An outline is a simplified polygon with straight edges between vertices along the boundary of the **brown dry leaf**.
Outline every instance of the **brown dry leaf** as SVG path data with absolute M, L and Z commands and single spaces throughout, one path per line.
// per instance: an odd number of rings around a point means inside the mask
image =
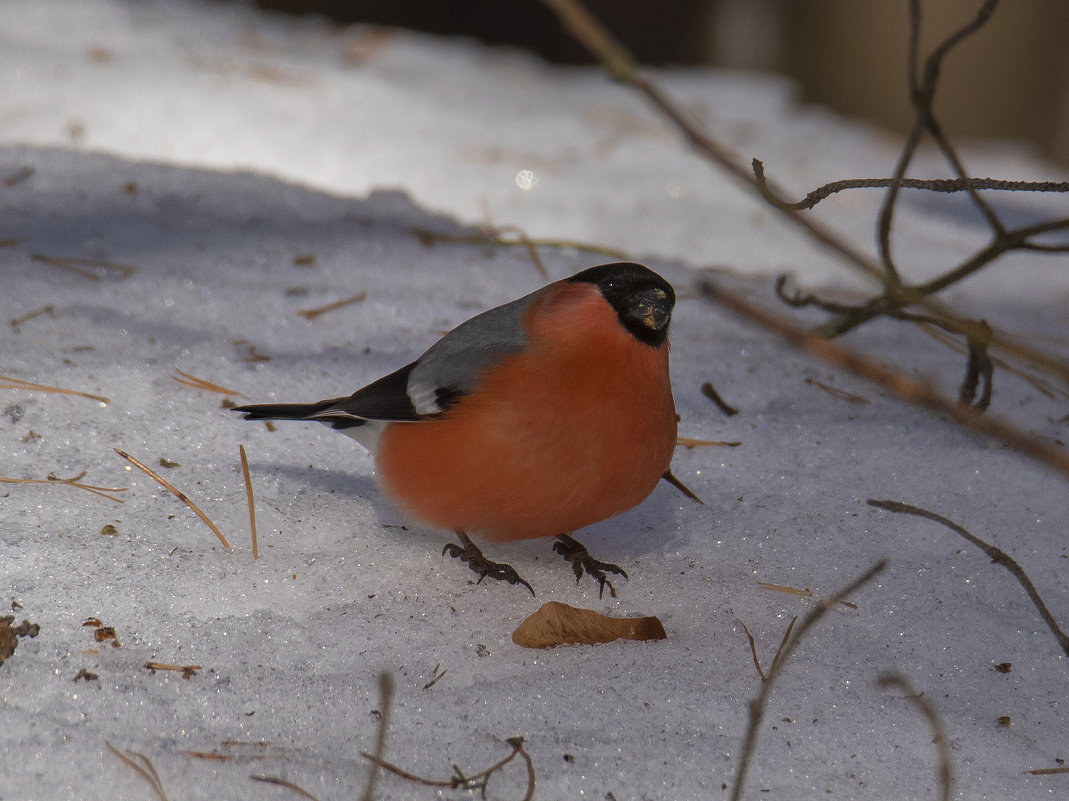
M 40 625 L 24 620 L 16 626 L 11 625 L 15 619 L 15 615 L 0 616 L 0 665 L 13 654 L 18 644 L 18 637 L 36 637 L 40 629 Z
M 610 617 L 589 609 L 581 609 L 559 602 L 548 602 L 530 616 L 514 631 L 512 638 L 515 643 L 523 647 L 534 648 L 546 648 L 564 644 L 594 644 L 611 642 L 618 639 L 649 640 L 664 640 L 667 636 L 661 621 L 655 616 L 637 618 L 618 618 Z

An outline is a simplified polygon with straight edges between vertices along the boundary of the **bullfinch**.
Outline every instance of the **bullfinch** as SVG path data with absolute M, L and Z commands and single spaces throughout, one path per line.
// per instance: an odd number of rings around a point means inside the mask
M 627 576 L 619 566 L 597 561 L 569 534 L 641 504 L 663 477 L 679 486 L 669 467 L 676 441 L 677 423 L 669 373 L 668 330 L 676 295 L 670 283 L 643 265 L 624 262 L 596 266 L 473 317 L 444 336 L 415 361 L 347 396 L 314 402 L 236 406 L 249 420 L 299 420 L 321 422 L 357 440 L 374 455 L 378 478 L 385 496 L 406 515 L 429 526 L 454 531 L 461 542 L 448 544 L 442 551 L 467 562 L 476 573 L 534 589 L 509 565 L 488 561 L 468 535 L 495 542 L 555 536 L 554 550 L 569 559 L 578 581 L 585 573 L 596 579 L 603 593 L 607 572 Z

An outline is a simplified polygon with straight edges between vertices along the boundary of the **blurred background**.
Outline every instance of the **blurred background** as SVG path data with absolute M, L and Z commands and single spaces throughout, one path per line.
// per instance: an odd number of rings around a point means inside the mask
M 908 31 L 908 0 L 660 0 L 586 0 L 586 6 L 646 64 L 662 66 L 706 65 L 782 73 L 795 79 L 802 98 L 900 133 L 911 123 L 905 74 Z M 1001 138 L 1028 141 L 1049 158 L 1069 166 L 1069 0 L 1003 0 L 990 24 L 952 53 L 946 63 L 935 108 L 951 137 Z M 318 14 L 342 24 L 361 22 L 403 27 L 437 34 L 471 36 L 487 43 L 530 49 L 553 63 L 590 64 L 591 59 L 538 0 L 254 0 L 257 6 L 291 14 Z M 922 53 L 975 15 L 982 0 L 931 0 L 923 3 Z

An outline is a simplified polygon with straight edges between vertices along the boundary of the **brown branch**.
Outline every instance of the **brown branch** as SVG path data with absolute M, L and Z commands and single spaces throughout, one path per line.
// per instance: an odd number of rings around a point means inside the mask
M 565 26 L 603 65 L 613 78 L 637 90 L 669 121 L 696 152 L 718 165 L 730 177 L 745 188 L 757 193 L 762 191 L 755 178 L 732 151 L 706 134 L 654 83 L 639 73 L 634 60 L 623 46 L 576 0 L 543 0 Z M 873 260 L 844 240 L 840 235 L 797 211 L 777 207 L 784 216 L 855 269 L 882 283 L 887 293 L 872 301 L 862 309 L 845 312 L 841 319 L 831 321 L 819 329 L 823 336 L 838 336 L 890 309 L 919 304 L 965 332 L 974 324 L 950 312 L 930 296 L 937 288 L 924 286 L 910 290 L 899 285 L 895 274 L 880 269 Z M 1031 363 L 1051 370 L 1069 381 L 1069 367 L 1049 356 L 1006 340 L 995 334 L 991 344 Z M 988 0 L 981 12 L 970 24 L 942 43 L 926 62 L 924 76 L 937 75 L 944 55 L 950 47 L 986 20 L 997 3 Z M 1025 234 L 1016 248 L 1027 249 L 1061 250 L 1060 246 L 1037 246 L 1026 240 L 1042 231 L 1018 228 L 1018 235 Z M 923 86 L 916 76 L 916 56 L 910 58 L 911 86 Z M 980 268 L 994 257 L 993 252 L 984 261 L 964 268 L 962 277 Z M 1064 222 L 1046 230 L 1069 227 Z M 914 27 L 911 34 L 915 38 L 919 35 Z M 904 169 L 896 178 L 904 177 Z
M 558 17 L 566 29 L 599 59 L 613 78 L 634 88 L 646 96 L 650 103 L 667 118 L 694 149 L 717 164 L 735 181 L 751 191 L 760 191 L 755 180 L 737 154 L 704 133 L 670 98 L 668 94 L 638 72 L 635 61 L 624 47 L 576 0 L 542 0 Z M 862 271 L 882 282 L 884 278 L 872 261 L 830 229 L 796 211 L 782 210 L 789 220 L 806 231 L 814 238 Z
M 381 760 L 384 754 L 392 707 L 392 700 L 394 688 L 392 679 L 389 673 L 384 671 L 380 676 L 380 705 L 379 728 L 376 739 L 372 761 L 372 766 L 360 801 L 372 801 L 378 777 L 380 765 L 377 760 Z
M 317 797 L 298 785 L 285 779 L 259 774 L 252 774 L 249 778 L 253 780 L 286 788 L 311 801 L 320 801 Z
M 112 496 L 112 493 L 125 492 L 129 488 L 111 488 L 85 484 L 80 481 L 88 472 L 83 470 L 80 474 L 70 478 L 60 478 L 54 475 L 50 475 L 45 479 L 31 479 L 0 477 L 0 483 L 27 484 L 62 484 L 84 490 L 118 503 L 124 503 L 123 499 Z
M 916 83 L 915 70 L 911 90 L 911 99 L 917 112 L 918 122 L 924 126 L 940 148 L 944 156 L 961 179 L 968 176 L 963 164 L 935 118 L 932 107 L 943 59 L 955 47 L 984 26 L 996 10 L 999 0 L 986 0 L 973 19 L 948 37 L 932 51 L 925 63 L 923 76 L 920 83 Z M 969 189 L 968 193 L 974 204 L 985 217 L 996 236 L 1000 236 L 1004 231 L 1004 226 L 993 210 L 976 191 Z M 910 11 L 911 25 L 917 29 L 919 36 L 920 22 L 920 9 L 919 0 L 911 0 Z M 916 49 L 911 56 L 916 59 Z
M 985 248 L 953 270 L 924 284 L 913 287 L 911 291 L 924 295 L 933 294 L 970 275 L 1008 251 L 1025 247 L 1029 238 L 1045 233 L 1069 229 L 1069 217 L 1047 221 L 1007 231 L 995 239 Z
M 730 417 L 738 414 L 738 410 L 724 401 L 715 388 L 710 382 L 704 382 L 700 388 L 701 393 L 712 401 L 726 416 Z
M 999 441 L 1069 477 L 1069 455 L 1050 446 L 1044 441 L 1005 422 L 982 416 L 947 399 L 929 387 L 880 363 L 863 357 L 837 344 L 804 331 L 785 319 L 718 287 L 707 279 L 699 282 L 699 290 L 706 298 L 771 331 L 794 345 L 840 367 L 881 385 L 897 395 L 917 405 L 949 416 L 964 426 Z
M 941 801 L 949 801 L 953 793 L 954 779 L 950 747 L 946 732 L 938 716 L 935 706 L 916 690 L 905 676 L 897 673 L 886 673 L 879 676 L 877 682 L 880 687 L 897 687 L 904 693 L 907 699 L 919 709 L 927 721 L 932 733 L 932 741 L 936 749 Z
M 1040 596 L 1033 583 L 1021 566 L 1006 553 L 982 540 L 952 521 L 940 515 L 922 508 L 895 501 L 870 499 L 866 502 L 871 506 L 894 512 L 909 514 L 925 518 L 944 525 L 981 549 L 995 562 L 1004 566 L 1017 578 L 1065 653 L 1069 657 L 1069 636 L 1064 633 Z
M 986 178 L 930 179 L 902 178 L 864 178 L 839 180 L 827 183 L 809 192 L 799 201 L 788 201 L 778 196 L 767 184 L 763 163 L 754 157 L 752 165 L 755 176 L 764 197 L 775 206 L 795 210 L 809 210 L 832 195 L 845 190 L 864 188 L 885 188 L 892 187 L 925 190 L 940 193 L 956 193 L 973 189 L 1006 191 L 1049 192 L 1058 193 L 1069 192 L 1069 182 L 1044 181 L 1040 182 Z
M 756 747 L 758 729 L 763 718 L 769 696 L 776 681 L 790 657 L 811 628 L 822 618 L 830 608 L 871 580 L 886 567 L 886 560 L 882 559 L 863 574 L 810 611 L 796 631 L 788 637 L 779 650 L 757 697 L 749 703 L 749 723 L 731 796 L 732 801 L 737 801 L 741 798 L 747 773 Z

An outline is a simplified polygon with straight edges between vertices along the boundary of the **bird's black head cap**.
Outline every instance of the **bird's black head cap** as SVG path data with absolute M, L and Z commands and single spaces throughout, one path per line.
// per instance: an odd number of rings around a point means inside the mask
M 675 301 L 675 291 L 665 279 L 643 265 L 629 262 L 620 262 L 596 266 L 578 273 L 567 280 L 595 284 L 616 312 L 622 325 L 640 341 L 654 347 L 660 346 L 667 337 L 671 314 Z

